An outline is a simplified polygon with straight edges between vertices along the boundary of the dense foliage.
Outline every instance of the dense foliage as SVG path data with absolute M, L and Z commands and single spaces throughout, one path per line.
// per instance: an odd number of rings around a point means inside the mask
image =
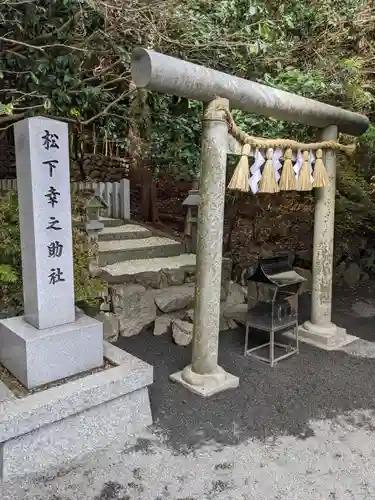
M 155 94 L 139 93 L 131 84 L 130 66 L 132 49 L 138 44 L 230 73 L 365 113 L 372 117 L 374 108 L 375 13 L 365 0 L 318 1 L 285 0 L 280 2 L 255 0 L 126 0 L 0 0 L 0 77 L 3 84 L 0 93 L 0 129 L 4 130 L 20 118 L 34 114 L 42 114 L 61 118 L 71 123 L 72 153 L 77 156 L 91 150 L 149 159 L 157 171 L 171 169 L 182 178 L 193 178 L 198 171 L 201 104 Z M 274 120 L 237 112 L 236 119 L 240 125 L 257 135 L 305 137 L 316 132 Z M 372 128 L 363 139 L 364 150 L 368 158 L 364 197 L 371 177 L 375 133 Z
M 0 196 L 0 282 L 1 286 L 0 295 L 0 314 L 16 314 L 22 313 L 23 307 L 22 284 L 21 253 L 17 194 L 12 191 Z M 73 225 L 73 248 L 75 297 L 76 303 L 95 301 L 99 291 L 102 289 L 100 280 L 90 276 L 88 269 L 93 250 L 88 248 L 86 234 L 83 230 L 82 222 L 84 217 L 84 208 L 85 198 L 81 195 L 74 197 L 72 201 Z

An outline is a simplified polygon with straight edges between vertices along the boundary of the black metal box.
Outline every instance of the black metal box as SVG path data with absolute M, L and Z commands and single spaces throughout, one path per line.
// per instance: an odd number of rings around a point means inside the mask
M 273 366 L 277 361 L 298 352 L 298 293 L 305 279 L 292 269 L 287 255 L 281 255 L 260 260 L 255 268 L 249 268 L 247 275 L 248 285 L 248 307 L 246 327 L 245 355 L 251 355 L 269 363 Z M 250 328 L 270 333 L 270 342 L 263 344 L 252 349 L 248 349 L 249 332 Z M 280 331 L 293 329 L 296 337 L 296 347 L 292 349 L 287 345 L 274 342 L 274 333 Z M 256 351 L 269 347 L 269 357 L 255 355 Z M 288 351 L 282 356 L 275 357 L 275 346 Z

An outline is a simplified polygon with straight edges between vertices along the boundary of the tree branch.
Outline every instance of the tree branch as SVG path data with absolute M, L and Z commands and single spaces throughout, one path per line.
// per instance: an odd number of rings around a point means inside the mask
M 106 106 L 103 110 L 95 115 L 89 119 L 80 123 L 83 125 L 87 125 L 93 122 L 98 118 L 107 114 L 110 109 L 117 104 L 125 97 L 131 93 L 129 91 L 125 91 L 117 98 L 112 102 Z
M 87 52 L 87 49 L 82 48 L 64 44 L 56 43 L 58 44 L 48 44 L 40 46 L 34 45 L 24 42 L 0 36 L 0 40 L 5 41 L 3 42 L 11 43 L 15 45 L 19 45 L 33 50 L 38 50 L 44 53 L 45 53 L 45 49 L 50 48 L 58 48 L 56 47 L 62 48 L 79 51 L 83 52 Z

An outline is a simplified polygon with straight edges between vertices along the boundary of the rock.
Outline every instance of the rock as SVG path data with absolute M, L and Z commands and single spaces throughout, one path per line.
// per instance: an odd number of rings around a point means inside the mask
M 116 314 L 119 319 L 120 329 L 120 336 L 129 337 L 140 333 L 142 329 L 152 323 L 156 318 L 156 308 L 152 290 L 146 290 L 142 285 L 128 285 L 121 288 L 120 294 L 115 295 L 116 299 L 116 305 L 114 305 Z
M 240 283 L 231 282 L 229 288 L 229 290 L 228 295 L 226 300 L 227 304 L 240 304 L 245 303 L 247 296 L 247 288 L 239 284 Z
M 154 298 L 155 302 L 158 307 L 162 312 L 167 313 L 193 306 L 194 297 L 195 293 L 195 284 L 185 284 L 187 285 L 171 287 L 162 291 L 154 293 Z
M 237 324 L 233 319 L 227 318 L 226 318 L 227 323 L 230 330 L 235 329 L 237 328 Z
M 76 306 L 75 307 L 75 315 L 77 320 L 78 318 L 83 316 L 85 314 L 83 310 Z
M 146 288 L 150 288 L 161 289 L 168 286 L 167 278 L 161 269 L 157 271 L 150 271 L 140 272 L 134 275 L 133 279 L 136 283 L 145 287 Z
M 226 299 L 229 291 L 229 287 L 232 273 L 232 267 L 233 263 L 231 259 L 227 258 L 223 258 L 222 261 L 222 265 L 221 286 L 221 301 L 227 300 Z
M 244 266 L 240 264 L 236 264 L 233 269 L 233 273 L 232 274 L 234 281 L 238 283 L 243 286 L 246 286 L 246 277 L 248 270 L 250 266 L 256 267 L 257 263 L 257 260 L 258 259 L 254 258 Z
M 359 265 L 354 262 L 351 262 L 345 271 L 343 275 L 343 278 L 345 282 L 349 287 L 353 287 L 359 284 L 361 276 L 361 270 L 359 266 Z
M 101 174 L 101 171 L 96 169 L 95 169 L 90 172 L 90 177 L 93 178 L 100 178 Z
M 294 268 L 294 269 L 296 273 L 297 273 L 301 276 L 306 280 L 301 286 L 299 293 L 301 294 L 307 292 L 311 292 L 312 290 L 312 272 L 308 269 L 301 268 L 297 267 Z
M 339 282 L 341 279 L 342 278 L 347 266 L 345 261 L 341 261 L 340 263 L 334 270 L 333 280 L 335 284 L 339 283 Z
M 185 273 L 183 269 L 167 269 L 163 270 L 163 275 L 164 275 L 169 286 L 183 285 L 185 280 Z
M 239 323 L 243 325 L 246 323 L 247 309 L 247 304 L 235 304 L 237 305 L 226 304 L 224 308 L 223 309 L 222 316 L 227 320 L 233 320 L 237 323 Z
M 102 293 L 99 295 L 101 299 L 100 307 L 100 311 L 110 312 L 111 310 L 111 303 L 110 298 L 107 291 L 107 294 L 103 293 Z
M 156 318 L 154 324 L 154 330 L 153 334 L 157 336 L 167 333 L 171 325 L 173 317 L 167 315 L 163 315 Z
M 232 260 L 228 258 L 223 258 L 222 263 L 221 289 L 221 301 L 226 300 L 227 295 L 232 272 Z M 185 283 L 196 283 L 196 266 L 184 266 L 183 268 L 185 275 Z
M 189 321 L 192 323 L 194 322 L 194 309 L 191 309 L 187 310 L 183 318 L 182 319 Z
M 146 289 L 144 286 L 136 284 L 132 284 L 128 285 L 115 285 L 111 286 L 110 291 L 112 303 L 113 311 L 118 314 L 124 313 L 128 317 L 134 309 L 135 309 Z
M 295 261 L 297 265 L 305 265 L 311 267 L 313 260 L 313 248 L 312 245 L 310 249 L 302 250 L 295 252 Z
M 222 331 L 229 330 L 237 328 L 237 324 L 233 320 L 229 318 L 225 318 L 221 312 L 220 320 L 220 324 L 219 328 L 221 332 Z M 194 320 L 194 309 L 189 309 L 182 318 L 184 320 L 189 322 L 193 324 Z
M 366 318 L 374 317 L 375 315 L 375 304 L 368 301 L 357 301 L 352 305 L 352 309 L 359 317 Z
M 246 319 L 246 314 L 248 306 L 247 301 L 247 288 L 237 283 L 233 282 L 230 284 L 229 293 L 227 299 L 222 305 L 221 312 L 221 324 L 220 329 L 225 330 L 236 328 L 235 321 L 245 325 Z M 255 306 L 256 301 L 255 299 L 254 304 Z M 255 297 L 259 297 L 256 294 Z M 256 287 L 255 282 L 254 285 Z
M 117 317 L 111 313 L 101 312 L 94 318 L 103 323 L 103 334 L 104 340 L 107 340 L 109 342 L 117 342 L 119 335 L 119 321 Z
M 232 329 L 233 329 L 233 323 L 234 325 L 234 329 L 235 327 L 236 329 L 237 325 L 233 320 L 224 318 L 224 316 L 221 316 L 220 319 L 219 330 L 222 331 L 226 331 Z
M 172 332 L 173 338 L 176 344 L 182 346 L 186 346 L 190 344 L 192 340 L 193 330 L 193 326 L 192 324 L 182 320 L 177 319 L 172 321 Z

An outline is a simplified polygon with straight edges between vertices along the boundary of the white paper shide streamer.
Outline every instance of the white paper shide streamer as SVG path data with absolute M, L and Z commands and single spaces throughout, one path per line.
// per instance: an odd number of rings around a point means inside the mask
M 255 152 L 255 157 L 254 162 L 250 169 L 251 177 L 250 175 L 249 181 L 249 185 L 251 190 L 254 195 L 258 192 L 259 186 L 258 186 L 262 176 L 261 172 L 261 168 L 265 161 L 265 159 L 261 152 L 260 152 L 258 148 L 257 148 Z

